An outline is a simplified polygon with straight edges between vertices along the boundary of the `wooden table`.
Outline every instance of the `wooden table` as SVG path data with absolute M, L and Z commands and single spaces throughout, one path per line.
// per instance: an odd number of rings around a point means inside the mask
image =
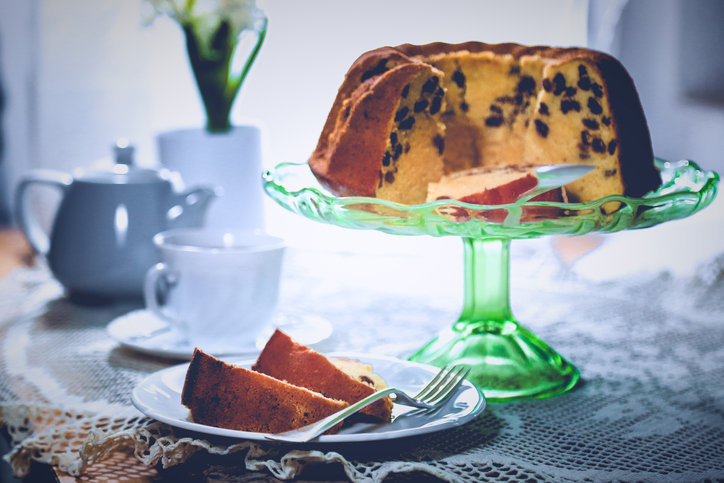
M 0 232 L 0 278 L 4 278 L 13 270 L 18 267 L 25 266 L 30 266 L 34 263 L 35 253 L 22 233 L 17 230 L 11 229 L 2 229 Z

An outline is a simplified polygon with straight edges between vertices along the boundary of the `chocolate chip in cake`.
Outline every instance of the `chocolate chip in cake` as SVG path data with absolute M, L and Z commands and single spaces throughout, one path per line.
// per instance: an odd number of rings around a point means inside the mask
M 397 143 L 398 145 L 398 138 L 397 133 L 393 131 L 393 132 L 390 133 L 390 144 L 394 147 Z
M 602 120 L 603 124 L 607 126 L 610 126 L 611 122 L 611 118 L 606 116 L 603 116 L 601 120 Z
M 394 159 L 395 161 L 399 158 L 402 153 L 402 151 L 403 149 L 401 144 L 397 144 L 394 149 L 393 161 Z
M 456 70 L 452 75 L 452 79 L 458 87 L 462 89 L 465 85 L 466 78 L 462 71 L 458 70 Z
M 602 114 L 603 110 L 602 107 L 597 100 L 593 97 L 589 97 L 588 104 L 587 102 L 588 107 L 592 113 L 597 115 Z
M 485 124 L 488 126 L 493 127 L 498 127 L 502 125 L 504 121 L 503 117 L 501 116 L 490 116 L 485 120 Z
M 567 87 L 565 91 L 565 96 L 570 97 L 576 96 L 575 95 L 578 90 L 574 87 Z
M 408 94 L 409 94 L 410 86 L 409 84 L 408 84 L 404 86 L 402 91 L 401 93 L 401 97 L 403 98 L 407 98 Z
M 430 93 L 434 92 L 438 85 L 439 81 L 438 76 L 434 76 L 432 77 L 426 81 L 422 88 L 422 92 L 425 93 Z
M 516 64 L 510 66 L 509 75 L 516 75 L 520 74 L 521 70 L 519 65 L 514 65 Z
M 581 134 L 581 141 L 583 145 L 589 145 L 591 141 L 591 136 L 589 132 L 587 131 L 582 131 Z
M 384 176 L 384 180 L 389 184 L 390 184 L 394 183 L 395 179 L 394 173 L 392 171 L 388 171 Z
M 585 65 L 581 64 L 578 67 L 579 76 L 586 76 L 587 74 L 587 69 Z
M 543 138 L 546 138 L 548 134 L 549 130 L 549 129 L 548 125 L 540 120 L 535 120 L 535 123 L 537 131 Z
M 610 170 L 605 170 L 604 172 L 604 176 L 607 177 L 612 177 L 616 175 L 617 173 L 617 169 L 612 169 Z
M 553 81 L 555 85 L 554 95 L 559 95 L 565 91 L 566 87 L 566 80 L 564 76 L 560 73 L 559 73 L 555 75 Z
M 464 101 L 460 103 L 460 110 L 464 112 L 468 112 L 469 108 L 469 105 Z
M 539 107 L 539 108 L 538 112 L 543 115 L 549 115 L 549 112 L 547 104 L 543 103 L 541 103 Z
M 493 104 L 490 107 L 490 111 L 494 112 L 494 113 L 502 115 L 503 113 L 503 111 L 501 107 L 497 105 Z
M 432 142 L 435 147 L 437 147 L 439 154 L 441 154 L 442 155 L 444 151 L 445 143 L 444 137 L 439 134 L 436 134 L 433 138 Z
M 582 122 L 588 129 L 595 130 L 599 129 L 599 125 L 597 121 L 593 119 L 583 119 Z
M 388 69 L 386 65 L 388 59 L 383 59 L 373 68 L 363 73 L 359 82 L 363 82 L 374 76 L 381 74 L 387 71 Z
M 561 101 L 561 110 L 563 114 L 567 114 L 570 110 L 574 110 L 578 112 L 580 112 L 581 108 L 580 103 L 574 100 L 565 99 Z
M 416 114 L 426 109 L 429 104 L 429 102 L 425 99 L 421 99 L 414 103 L 413 110 Z
M 594 138 L 592 142 L 592 148 L 594 152 L 600 153 L 604 153 L 606 150 L 606 146 L 602 139 L 598 138 Z
M 579 88 L 585 91 L 588 91 L 591 87 L 591 82 L 589 77 L 582 77 L 578 82 L 577 84 Z
M 404 152 L 407 153 L 410 151 L 411 147 L 410 143 L 408 142 L 407 142 L 404 147 Z
M 437 96 L 433 98 L 433 99 L 430 106 L 430 114 L 433 115 L 440 111 L 442 103 L 442 96 Z
M 415 118 L 413 116 L 409 116 L 398 124 L 398 129 L 401 130 L 407 130 L 411 129 L 415 122 Z
M 544 78 L 542 81 L 542 85 L 543 89 L 547 92 L 551 92 L 551 91 L 553 88 L 551 80 L 547 78 Z
M 617 141 L 615 140 L 611 140 L 608 146 L 608 152 L 611 156 L 612 155 L 615 153 L 617 146 Z
M 528 76 L 523 76 L 520 80 L 517 87 L 518 92 L 521 93 L 533 94 L 536 89 L 536 82 L 532 77 Z
M 408 107 L 402 107 L 396 112 L 394 120 L 395 122 L 399 122 L 403 120 L 408 115 L 409 111 Z

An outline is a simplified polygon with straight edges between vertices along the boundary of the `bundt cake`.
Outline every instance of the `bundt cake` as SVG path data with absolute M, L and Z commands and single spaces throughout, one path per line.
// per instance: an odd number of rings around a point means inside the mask
M 460 44 L 437 43 L 380 48 L 362 55 L 351 66 L 338 93 L 308 165 L 321 183 L 338 196 L 371 196 L 407 204 L 424 203 L 428 198 L 427 186 L 452 173 L 477 167 L 582 163 L 595 165 L 597 169 L 566 187 L 570 201 L 592 201 L 608 195 L 621 194 L 638 197 L 658 187 L 661 180 L 655 167 L 648 126 L 633 82 L 620 62 L 606 54 L 582 48 L 527 47 L 517 44 L 490 44 L 471 42 Z
M 283 332 L 277 329 L 267 343 L 251 369 L 293 385 L 303 387 L 332 399 L 344 401 L 350 404 L 356 402 L 387 386 L 378 375 L 372 373 L 370 366 L 357 361 L 347 359 L 335 360 L 318 353 L 312 349 L 296 342 Z M 382 421 L 390 421 L 392 405 L 390 398 L 383 398 L 362 410 L 361 413 Z
M 196 349 L 187 372 L 182 393 L 181 403 L 189 408 L 192 420 L 198 423 L 223 428 L 246 431 L 268 433 L 277 433 L 298 428 L 322 419 L 348 406 L 347 402 L 331 399 L 304 388 L 295 386 L 269 376 L 227 363 Z M 340 424 L 328 431 L 329 435 L 338 431 Z

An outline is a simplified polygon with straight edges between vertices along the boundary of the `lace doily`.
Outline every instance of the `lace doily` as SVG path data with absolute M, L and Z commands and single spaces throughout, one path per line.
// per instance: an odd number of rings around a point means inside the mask
M 208 481 L 232 481 L 243 471 L 264 471 L 283 481 L 305 475 L 319 465 L 335 465 L 352 482 L 379 482 L 393 474 L 461 482 L 482 481 L 716 481 L 724 476 L 724 255 L 708 262 L 692 277 L 681 279 L 664 272 L 625 280 L 588 282 L 552 261 L 549 245 L 541 244 L 534 251 L 512 258 L 511 301 L 515 317 L 579 368 L 584 383 L 561 397 L 488 406 L 482 416 L 464 426 L 400 441 L 298 448 L 211 438 L 175 429 L 142 416 L 130 404 L 130 391 L 145 375 L 176 363 L 119 347 L 105 334 L 106 324 L 136 306 L 92 308 L 71 305 L 44 268 L 16 271 L 0 285 L 0 420 L 12 439 L 13 450 L 5 457 L 19 478 L 27 473 L 31 460 L 52 464 L 75 476 L 91 470 L 95 462 L 131 451 L 147 466 L 176 467 L 198 452 L 229 456 L 228 463 L 207 469 Z M 334 322 L 334 334 L 317 349 L 377 353 L 406 357 L 431 335 L 457 318 L 462 297 L 460 280 L 439 279 L 439 274 L 406 285 L 403 273 L 419 273 L 419 258 L 356 257 L 352 255 L 289 251 L 280 309 L 304 310 Z M 342 285 L 331 275 L 372 272 L 387 282 L 372 286 L 351 281 Z

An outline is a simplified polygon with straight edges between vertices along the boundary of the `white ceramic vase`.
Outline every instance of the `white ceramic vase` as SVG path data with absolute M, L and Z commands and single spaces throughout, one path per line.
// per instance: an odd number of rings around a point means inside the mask
M 211 133 L 201 128 L 182 129 L 160 133 L 157 137 L 160 163 L 166 168 L 178 172 L 186 185 L 208 184 L 221 188 L 221 196 L 212 202 L 206 216 L 205 226 L 216 229 L 230 229 L 248 231 L 264 231 L 265 223 L 262 182 L 262 144 L 260 127 L 252 124 L 243 124 L 222 133 Z

